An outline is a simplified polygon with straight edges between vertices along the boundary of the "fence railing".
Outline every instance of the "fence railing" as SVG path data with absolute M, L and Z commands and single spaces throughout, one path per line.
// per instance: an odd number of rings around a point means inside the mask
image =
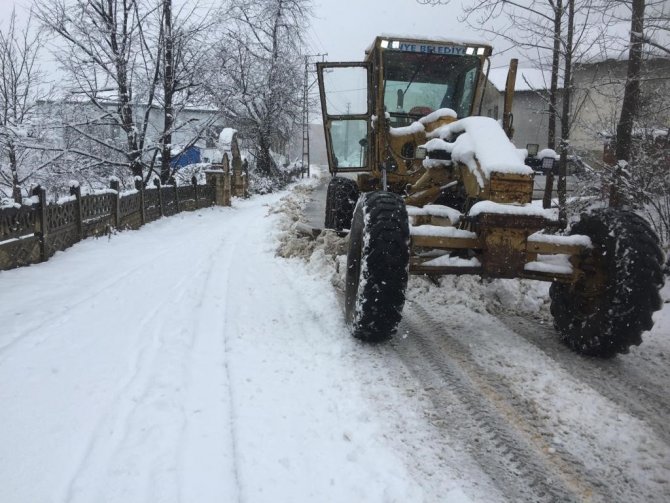
M 113 229 L 136 229 L 163 216 L 169 216 L 184 211 L 190 211 L 214 205 L 229 205 L 234 176 L 226 169 L 214 169 L 207 172 L 207 183 L 199 186 L 194 178 L 189 186 L 162 186 L 156 180 L 154 188 L 145 188 L 142 182 L 138 180 L 135 191 L 121 192 L 119 181 L 111 181 L 109 189 L 89 195 L 82 195 L 79 186 L 71 186 L 71 196 L 54 203 L 47 203 L 46 189 L 38 187 L 33 191 L 32 204 L 0 208 L 0 271 L 46 261 L 55 254 L 88 237 L 106 234 Z

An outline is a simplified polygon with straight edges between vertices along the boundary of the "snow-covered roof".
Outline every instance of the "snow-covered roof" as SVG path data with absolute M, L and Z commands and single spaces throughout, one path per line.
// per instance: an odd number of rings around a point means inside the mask
M 551 71 L 532 68 L 519 68 L 517 71 L 515 86 L 515 91 L 527 91 L 546 90 L 550 88 L 551 78 Z M 508 67 L 502 68 L 494 68 L 489 71 L 488 79 L 499 92 L 504 92 L 508 73 Z M 561 88 L 563 83 L 559 78 L 559 88 Z

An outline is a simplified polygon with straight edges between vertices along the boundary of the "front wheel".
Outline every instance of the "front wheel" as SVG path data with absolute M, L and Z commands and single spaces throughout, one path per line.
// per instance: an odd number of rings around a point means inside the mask
M 327 191 L 326 202 L 325 228 L 333 229 L 339 232 L 350 228 L 354 209 L 359 196 L 359 191 L 357 183 L 353 180 L 347 178 L 335 176 L 330 180 Z
M 594 248 L 583 257 L 581 267 L 583 274 L 575 284 L 553 283 L 550 289 L 551 311 L 561 338 L 569 347 L 580 353 L 593 356 L 610 357 L 618 353 L 627 353 L 631 345 L 640 345 L 641 334 L 653 326 L 652 314 L 662 306 L 659 290 L 663 284 L 663 253 L 659 246 L 659 240 L 645 220 L 632 212 L 609 209 L 604 209 L 587 214 L 571 229 L 571 233 L 589 236 Z
M 345 312 L 346 320 L 356 338 L 369 342 L 380 342 L 388 339 L 394 334 L 401 319 L 408 277 L 409 255 L 409 229 L 407 212 L 403 200 L 397 195 L 387 192 L 375 192 L 362 195 L 355 208 L 350 232 L 347 262 L 345 301 Z

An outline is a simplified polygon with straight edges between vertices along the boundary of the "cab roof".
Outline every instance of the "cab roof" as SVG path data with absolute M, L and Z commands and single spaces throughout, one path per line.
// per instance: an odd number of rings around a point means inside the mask
M 481 40 L 467 39 L 463 39 L 456 37 L 427 37 L 418 35 L 382 34 L 375 38 L 365 51 L 366 55 L 376 47 L 399 49 L 401 44 L 414 46 L 413 52 L 433 52 L 429 49 L 437 47 L 462 47 L 475 49 L 473 54 L 482 55 L 481 52 L 488 57 L 492 51 L 492 47 L 488 42 Z M 476 49 L 480 49 L 479 53 Z

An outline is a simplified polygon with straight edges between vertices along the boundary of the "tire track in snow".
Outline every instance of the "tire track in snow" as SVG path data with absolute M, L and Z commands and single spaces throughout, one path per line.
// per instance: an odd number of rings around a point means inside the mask
M 147 486 L 144 501 L 174 501 L 180 487 L 176 467 L 180 465 L 181 445 L 179 439 L 186 427 L 187 419 L 184 403 L 187 375 L 186 363 L 194 346 L 196 334 L 194 327 L 182 328 L 178 334 L 170 334 L 169 320 L 161 323 L 162 328 L 158 331 L 159 345 L 151 365 L 153 371 L 150 379 L 146 381 L 142 394 L 126 419 L 123 437 L 117 446 L 111 460 L 119 460 L 116 465 L 124 465 L 124 458 L 132 458 L 135 451 L 148 452 L 145 444 L 150 441 L 141 438 L 139 442 L 133 442 L 133 436 L 143 436 L 137 432 L 148 432 L 148 436 L 158 430 L 162 439 L 178 439 L 173 443 L 160 443 L 153 454 L 153 458 L 144 471 L 149 482 Z M 211 277 L 217 257 L 227 243 L 224 237 L 218 244 L 216 249 L 206 258 L 193 267 L 194 275 L 191 271 L 183 272 L 186 281 L 190 284 L 177 304 L 181 305 L 184 298 L 196 299 L 195 304 L 201 304 L 206 292 L 206 287 Z M 177 403 L 165 404 L 164 391 L 177 394 L 170 400 Z M 151 417 L 154 407 L 161 405 L 160 417 Z M 164 420 L 172 408 L 171 421 Z M 191 301 L 185 307 L 190 311 Z M 169 455 L 171 462 L 165 461 Z M 168 481 L 164 480 L 167 475 Z
M 111 403 L 107 408 L 107 412 L 100 415 L 100 419 L 89 437 L 87 446 L 78 463 L 75 471 L 69 479 L 65 493 L 61 500 L 65 502 L 76 501 L 77 483 L 83 476 L 86 471 L 101 472 L 106 467 L 89 468 L 100 457 L 110 458 L 111 454 L 98 454 L 96 451 L 104 447 L 99 447 L 102 443 L 101 438 L 105 437 L 105 443 L 110 441 L 118 444 L 125 436 L 125 429 L 120 426 L 126 422 L 121 418 L 119 410 L 125 400 L 134 401 L 133 397 L 126 399 L 127 395 L 135 395 L 132 391 L 139 380 L 143 378 L 155 357 L 157 349 L 157 339 L 154 334 L 148 342 L 140 347 L 136 353 L 131 366 L 132 370 L 116 393 Z M 139 327 L 144 329 L 161 314 L 161 308 L 156 308 L 140 322 Z M 127 411 L 124 415 L 131 413 Z M 126 405 L 127 408 L 133 405 Z
M 113 458 L 119 454 L 119 447 L 128 439 L 130 428 L 130 419 L 135 410 L 142 404 L 160 351 L 165 344 L 160 334 L 164 331 L 165 322 L 154 323 L 164 317 L 166 306 L 161 303 L 139 322 L 137 332 L 140 341 L 145 333 L 153 334 L 149 341 L 139 346 L 131 365 L 132 370 L 123 381 L 123 385 L 119 388 L 110 404 L 91 434 L 86 450 L 81 457 L 76 470 L 70 478 L 62 500 L 67 502 L 76 501 L 77 482 L 83 478 L 85 473 L 92 471 L 97 479 L 101 477 Z M 179 304 L 190 294 L 190 290 L 181 287 L 194 280 L 189 272 L 182 272 L 182 278 L 167 291 L 161 292 L 162 298 L 171 298 L 174 304 Z M 219 248 L 193 266 L 196 271 L 205 263 L 212 262 L 217 253 L 225 244 L 226 236 L 219 243 Z
M 226 263 L 222 266 L 220 253 L 225 247 L 220 247 L 211 257 L 210 266 L 205 274 L 199 297 L 195 305 L 194 324 L 192 332 L 194 336 L 191 349 L 205 351 L 201 346 L 215 342 L 209 339 L 213 335 L 207 331 L 212 319 L 217 319 L 217 315 L 221 314 L 222 323 L 215 322 L 217 332 L 221 337 L 221 346 L 216 348 L 210 348 L 209 355 L 215 357 L 218 351 L 222 351 L 222 360 L 226 362 L 225 340 L 227 336 L 225 329 L 227 315 L 226 308 L 227 304 L 226 300 L 229 293 L 229 273 L 232 261 L 240 239 L 241 223 L 237 221 L 234 231 L 226 233 L 225 246 Z M 185 481 L 182 476 L 188 471 L 185 467 L 186 462 L 187 440 L 190 424 L 187 416 L 185 426 L 180 433 L 178 442 L 179 446 L 177 463 L 180 480 L 179 487 L 179 501 L 191 501 L 184 496 Z M 193 375 L 193 368 L 203 363 L 197 360 L 193 351 L 188 358 L 183 359 L 183 371 L 185 378 L 184 385 L 186 389 L 208 386 L 216 376 L 208 374 L 206 378 L 208 382 L 200 382 L 197 377 Z M 233 499 L 239 502 L 239 479 L 236 460 L 237 452 L 234 428 L 229 422 L 233 478 L 235 485 L 234 491 L 236 495 Z M 232 417 L 234 406 L 232 395 L 232 382 L 228 373 L 227 365 L 224 365 L 224 380 L 218 384 L 226 389 L 227 396 L 228 416 Z M 227 285 L 226 294 L 223 299 L 222 313 L 207 311 L 220 307 L 216 293 L 217 289 L 212 284 L 214 280 Z M 234 243 L 230 243 L 229 237 L 235 237 Z M 199 408 L 193 413 L 202 413 Z M 215 365 L 220 366 L 218 360 Z M 198 406 L 203 405 L 197 401 Z
M 242 503 L 245 499 L 240 473 L 239 460 L 239 436 L 236 417 L 236 407 L 237 402 L 230 360 L 231 348 L 230 340 L 231 332 L 231 318 L 230 301 L 235 295 L 231 288 L 233 283 L 230 277 L 234 258 L 239 256 L 238 251 L 244 234 L 238 231 L 234 233 L 235 238 L 232 244 L 223 269 L 226 273 L 220 278 L 226 286 L 226 292 L 223 311 L 224 325 L 221 333 L 222 343 L 222 358 L 225 377 L 227 384 L 227 398 L 229 406 L 227 419 L 230 432 L 230 447 L 233 464 L 232 468 L 235 485 L 236 501 Z M 243 222 L 236 222 L 239 229 L 248 227 L 250 218 Z
M 237 403 L 234 373 L 231 368 L 231 360 L 232 350 L 230 342 L 231 336 L 231 320 L 236 320 L 239 315 L 231 307 L 231 299 L 236 299 L 234 288 L 246 283 L 233 281 L 236 274 L 242 274 L 242 280 L 246 279 L 247 265 L 246 261 L 247 257 L 241 253 L 241 244 L 249 240 L 250 236 L 248 230 L 257 226 L 257 219 L 267 217 L 265 211 L 271 202 L 278 199 L 277 194 L 268 201 L 248 200 L 240 203 L 240 209 L 245 209 L 228 222 L 232 225 L 226 228 L 224 248 L 216 252 L 202 288 L 202 296 L 197 305 L 197 310 L 201 311 L 204 305 L 217 298 L 218 290 L 214 284 L 221 285 L 225 292 L 219 303 L 222 312 L 206 313 L 209 318 L 220 317 L 222 323 L 215 323 L 210 336 L 217 335 L 220 341 L 219 347 L 210 347 L 211 354 L 221 356 L 216 365 L 223 368 L 223 382 L 220 383 L 224 389 L 225 399 L 228 411 L 224 411 L 228 436 L 231 468 L 234 485 L 233 495 L 228 494 L 228 498 L 238 502 L 246 501 L 239 463 L 239 435 L 237 421 Z M 196 323 L 196 338 L 202 339 L 200 323 Z M 182 448 L 181 452 L 180 467 L 185 463 Z M 186 430 L 180 440 L 182 446 L 186 440 Z M 241 258 L 245 260 L 242 265 L 235 262 Z M 217 302 L 213 302 L 212 308 L 217 307 Z
M 92 298 L 95 298 L 109 290 L 110 288 L 120 284 L 126 279 L 146 267 L 146 262 L 116 276 L 114 278 L 102 283 L 95 283 L 100 286 L 86 291 L 86 293 L 72 303 L 65 306 L 61 311 L 51 314 L 46 317 L 40 318 L 40 321 L 19 332 L 12 340 L 0 347 L 0 364 L 4 361 L 6 353 L 19 343 L 23 341 L 28 337 L 37 333 L 46 326 L 53 328 L 65 325 L 69 320 L 67 313 L 80 306 L 85 305 L 90 303 Z M 40 337 L 33 346 L 38 346 L 46 341 L 49 337 Z M 153 258 L 157 261 L 166 256 L 169 252 L 161 252 Z
M 640 359 L 638 355 L 630 354 L 610 360 L 604 360 L 582 356 L 574 353 L 559 341 L 558 335 L 552 328 L 538 324 L 526 318 L 497 312 L 496 317 L 511 330 L 535 346 L 560 365 L 565 371 L 617 405 L 634 417 L 647 424 L 665 443 L 670 445 L 670 427 L 667 422 L 670 417 L 670 394 L 649 381 L 647 373 L 634 372 Z M 626 359 L 625 364 L 621 359 Z
M 247 269 L 247 262 L 248 257 L 241 254 L 243 240 L 247 240 L 244 246 L 249 247 L 249 240 L 254 238 L 255 247 L 267 246 L 267 241 L 261 238 L 265 234 L 256 234 L 237 232 L 234 240 L 231 244 L 231 250 L 226 260 L 221 282 L 226 284 L 226 291 L 223 316 L 224 320 L 224 326 L 221 334 L 223 342 L 223 362 L 227 383 L 228 401 L 231 405 L 229 409 L 228 423 L 231 434 L 231 450 L 234 461 L 234 478 L 237 490 L 237 502 L 242 503 L 248 500 L 247 489 L 244 485 L 242 469 L 238 462 L 239 452 L 240 434 L 236 416 L 237 410 L 236 377 L 231 356 L 234 352 L 234 344 L 235 336 L 239 337 L 238 321 L 241 311 L 237 305 L 235 287 L 248 284 L 250 275 Z M 249 214 L 244 221 L 237 219 L 236 223 L 240 229 L 250 228 L 254 226 L 258 227 L 257 219 L 262 218 L 271 219 L 275 223 L 269 227 L 272 231 L 276 228 L 278 219 L 276 213 L 273 208 L 280 198 L 276 197 L 258 208 L 258 213 Z M 299 298 L 303 298 L 303 293 L 294 286 L 294 280 L 288 276 L 282 267 L 273 267 L 273 273 L 279 272 L 285 278 L 281 285 L 286 286 Z M 287 313 L 284 309 L 276 314 L 278 322 L 288 322 Z M 238 258 L 243 258 L 244 263 L 240 264 L 233 263 Z M 305 323 L 300 317 L 299 322 L 301 326 Z M 264 288 L 264 285 L 258 284 L 257 287 Z
M 464 442 L 463 449 L 474 451 L 482 469 L 497 482 L 500 490 L 512 501 L 600 501 L 612 501 L 608 491 L 595 477 L 591 476 L 581 462 L 568 454 L 555 452 L 548 441 L 551 435 L 538 420 L 524 413 L 524 402 L 505 386 L 484 377 L 486 373 L 473 362 L 467 349 L 438 322 L 416 303 L 408 303 L 405 308 L 405 320 L 401 323 L 400 332 L 404 330 L 409 333 L 407 337 L 393 343 L 396 351 L 425 386 L 434 404 L 436 415 L 442 419 L 442 426 L 456 442 Z M 439 343 L 427 334 L 443 335 Z
M 480 314 L 470 313 L 466 310 L 454 311 L 461 316 L 452 321 L 453 330 L 445 332 L 444 324 L 433 318 L 435 330 L 444 332 L 444 348 L 449 348 L 452 341 L 465 347 L 459 330 L 465 329 L 475 345 L 473 350 L 464 349 L 467 362 L 472 361 L 474 377 L 479 376 L 503 397 L 511 390 L 526 399 L 516 409 L 527 424 L 545 435 L 556 447 L 551 460 L 563 459 L 572 468 L 572 459 L 578 459 L 577 471 L 582 480 L 593 487 L 593 500 L 600 497 L 604 501 L 664 501 L 668 493 L 668 445 L 663 443 L 646 424 L 623 412 L 604 397 L 563 371 L 557 363 L 546 357 L 532 345 L 518 344 L 519 335 L 500 326 L 500 321 L 494 317 L 482 318 Z M 630 437 L 618 441 L 623 434 Z M 474 325 L 478 331 L 471 332 Z

